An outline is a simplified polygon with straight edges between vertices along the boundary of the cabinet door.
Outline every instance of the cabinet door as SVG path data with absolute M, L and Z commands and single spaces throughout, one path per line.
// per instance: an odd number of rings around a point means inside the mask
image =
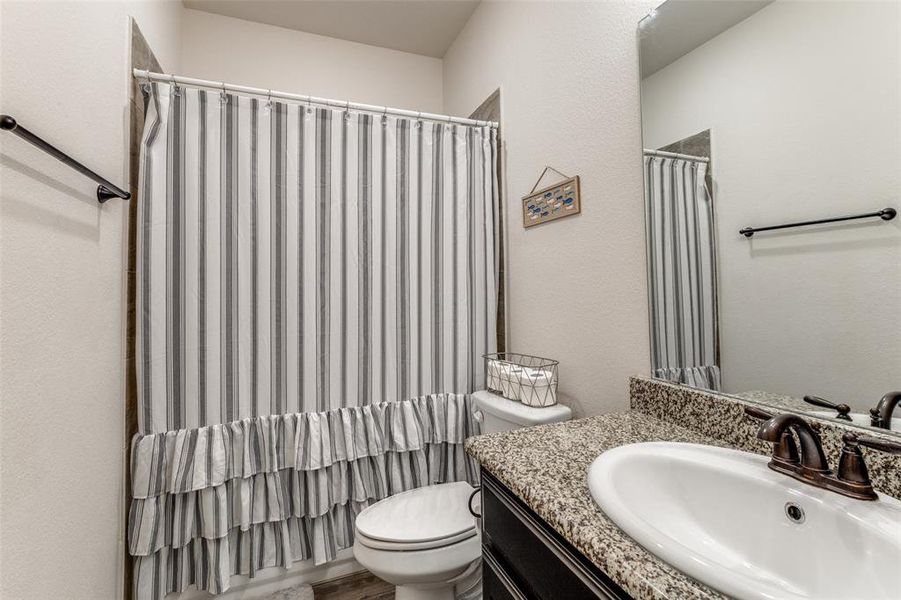
M 482 568 L 483 578 L 482 582 L 483 600 L 527 600 L 526 596 L 517 586 L 515 582 L 499 563 L 489 549 L 483 547 L 483 564 Z
M 539 600 L 628 599 L 628 595 L 543 521 L 493 477 L 482 471 L 482 519 L 484 555 L 489 553 L 527 598 Z

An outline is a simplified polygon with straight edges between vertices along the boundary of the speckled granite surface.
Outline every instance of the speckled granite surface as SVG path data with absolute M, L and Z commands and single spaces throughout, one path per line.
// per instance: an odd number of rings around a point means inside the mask
M 600 453 L 617 446 L 648 441 L 675 441 L 732 447 L 761 454 L 770 454 L 771 447 L 755 437 L 759 422 L 744 414 L 744 406 L 761 404 L 640 377 L 630 379 L 631 411 L 604 415 L 563 423 L 470 438 L 466 442 L 467 451 L 542 518 L 632 596 L 638 600 L 725 598 L 721 594 L 693 580 L 644 550 L 608 519 L 592 500 L 587 485 L 587 468 Z M 901 498 L 901 458 L 863 448 L 874 485 L 880 492 Z M 820 424 L 824 449 L 833 467 L 837 464 L 842 435 L 848 431 L 897 441 L 897 436 L 840 424 L 831 420 L 810 418 Z
M 773 393 L 761 390 L 751 390 L 730 395 L 773 407 L 785 408 L 795 411 L 804 411 L 821 410 L 806 403 L 802 399 L 780 394 Z
M 466 449 L 484 468 L 498 479 L 633 597 L 640 600 L 722 598 L 720 594 L 691 579 L 648 553 L 611 522 L 595 504 L 589 493 L 586 476 L 589 465 L 601 453 L 616 446 L 647 441 L 669 441 L 725 445 L 699 433 L 635 411 L 598 416 L 562 423 L 475 437 L 466 440 Z
M 844 433 L 849 432 L 898 442 L 899 437 L 896 432 L 884 433 L 876 429 L 845 425 L 833 419 L 814 418 L 804 410 L 780 409 L 754 402 L 643 377 L 632 377 L 630 381 L 631 408 L 657 418 L 708 435 L 724 442 L 731 447 L 763 454 L 771 454 L 771 446 L 757 439 L 756 434 L 760 422 L 743 414 L 746 405 L 758 406 L 771 412 L 794 412 L 820 425 L 823 447 L 833 469 L 837 466 Z M 862 448 L 873 485 L 878 491 L 901 499 L 901 457 L 873 450 Z

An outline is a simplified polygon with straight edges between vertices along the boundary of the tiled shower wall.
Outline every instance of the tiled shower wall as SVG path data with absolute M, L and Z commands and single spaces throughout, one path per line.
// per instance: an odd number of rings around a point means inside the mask
M 131 439 L 137 431 L 136 333 L 136 234 L 137 212 L 140 200 L 138 187 L 140 146 L 145 115 L 145 100 L 138 81 L 130 75 L 133 68 L 163 73 L 162 68 L 135 21 L 131 21 L 131 63 L 128 75 L 130 79 L 129 110 L 130 115 L 129 158 L 129 190 L 132 196 L 128 206 L 127 284 L 126 329 L 126 417 L 124 446 L 126 473 L 125 518 L 127 519 L 130 497 L 131 481 L 129 453 Z M 125 562 L 125 599 L 132 598 L 132 559 L 126 552 L 123 558 Z

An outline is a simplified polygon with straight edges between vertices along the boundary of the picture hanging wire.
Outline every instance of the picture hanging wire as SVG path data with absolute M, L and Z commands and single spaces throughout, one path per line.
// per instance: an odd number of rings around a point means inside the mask
M 570 179 L 570 176 L 569 176 L 554 168 L 548 165 L 547 164 L 538 179 L 533 186 L 529 193 L 529 194 L 533 193 L 540 183 L 544 177 L 548 170 L 553 171 L 565 179 Z

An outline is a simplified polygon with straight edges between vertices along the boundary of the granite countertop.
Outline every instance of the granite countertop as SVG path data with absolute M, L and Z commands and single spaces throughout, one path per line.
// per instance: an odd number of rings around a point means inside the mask
M 466 441 L 466 450 L 536 513 L 634 598 L 641 600 L 704 598 L 723 599 L 722 595 L 688 577 L 646 551 L 608 519 L 591 498 L 587 485 L 587 470 L 595 458 L 604 451 L 621 445 L 650 441 L 672 441 L 724 446 L 723 442 L 635 411 L 602 415 L 568 422 L 473 437 Z
M 739 398 L 770 406 L 803 412 L 808 412 L 820 410 L 830 413 L 829 409 L 820 409 L 807 403 L 801 398 L 797 398 L 790 396 L 759 390 L 748 391 L 730 394 Z

